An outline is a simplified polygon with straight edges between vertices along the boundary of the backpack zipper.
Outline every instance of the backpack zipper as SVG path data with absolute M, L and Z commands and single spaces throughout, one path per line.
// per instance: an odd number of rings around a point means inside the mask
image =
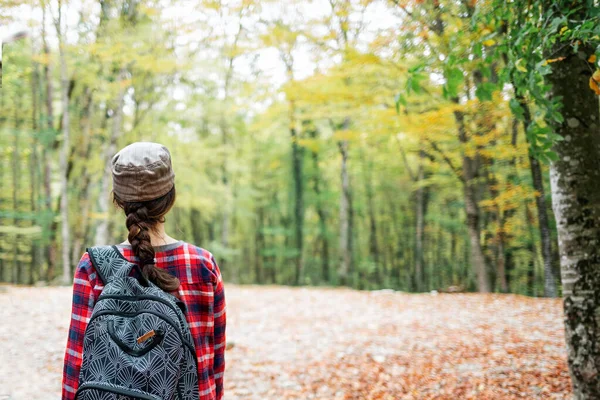
M 175 329 L 183 343 L 192 352 L 197 368 L 197 359 L 194 345 L 187 341 L 184 336 L 179 326 L 173 322 L 170 318 L 157 312 L 149 310 L 145 310 L 134 312 L 125 312 L 110 310 L 105 310 L 99 312 L 92 316 L 92 317 L 88 323 L 88 327 L 91 325 L 92 321 L 101 316 L 106 315 L 111 315 L 127 317 L 132 317 L 136 316 L 140 314 L 146 313 L 154 315 L 160 318 L 171 325 Z
M 95 383 L 85 383 L 80 386 L 76 392 L 74 399 L 76 400 L 81 392 L 85 390 L 92 389 L 102 390 L 103 391 L 131 397 L 136 399 L 145 400 L 160 400 L 160 398 L 154 396 L 141 393 L 128 389 L 120 387 L 116 387 Z
M 166 305 L 175 312 L 178 317 L 180 317 L 176 308 L 170 302 L 165 299 L 158 296 L 152 295 L 139 295 L 135 296 L 123 295 L 119 295 L 101 294 L 98 299 L 98 301 L 105 299 L 111 299 L 131 301 L 144 300 L 154 300 Z M 180 318 L 180 322 L 184 322 L 187 324 L 185 317 L 182 321 Z M 179 311 L 183 313 L 180 307 Z M 185 308 L 185 304 L 182 302 L 184 305 Z

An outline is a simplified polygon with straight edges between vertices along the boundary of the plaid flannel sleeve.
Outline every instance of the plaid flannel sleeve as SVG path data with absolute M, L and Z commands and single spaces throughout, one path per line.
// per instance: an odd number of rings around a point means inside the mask
M 224 288 L 221 273 L 214 257 L 212 257 L 213 271 L 215 275 L 214 290 L 214 306 L 213 310 L 214 314 L 214 363 L 213 368 L 216 390 L 217 400 L 223 399 L 223 379 L 225 367 L 226 333 L 226 308 Z
M 91 315 L 95 300 L 94 291 L 96 273 L 93 268 L 90 258 L 87 252 L 82 257 L 76 269 L 73 285 L 73 294 L 71 319 L 64 361 L 62 389 L 62 400 L 73 400 L 78 387 L 79 375 L 82 361 L 83 341 L 86 328 Z

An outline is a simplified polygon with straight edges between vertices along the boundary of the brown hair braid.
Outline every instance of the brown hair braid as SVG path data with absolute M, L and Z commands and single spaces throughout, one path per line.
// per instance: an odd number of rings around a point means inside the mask
M 123 209 L 126 216 L 126 225 L 129 231 L 128 240 L 132 247 L 133 252 L 138 258 L 138 263 L 145 277 L 166 292 L 174 292 L 179 288 L 180 282 L 177 277 L 173 276 L 166 270 L 156 267 L 154 263 L 155 252 L 150 239 L 150 230 L 154 230 L 158 222 L 164 222 L 164 215 L 170 210 L 174 203 L 176 195 L 174 186 L 169 192 L 159 198 L 143 202 L 127 202 L 123 201 L 113 192 L 114 202 L 118 207 Z

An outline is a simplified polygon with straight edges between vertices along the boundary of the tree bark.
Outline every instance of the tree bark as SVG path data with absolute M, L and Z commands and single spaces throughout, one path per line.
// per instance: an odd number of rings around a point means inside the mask
M 562 61 L 551 64 L 553 72 L 548 76 L 552 87 L 552 97 L 562 97 L 564 123 L 555 124 L 555 131 L 565 139 L 556 143 L 554 148 L 560 159 L 551 165 L 551 185 L 554 211 L 557 222 L 564 302 L 565 331 L 574 398 L 583 400 L 600 398 L 600 323 L 598 317 L 600 310 L 600 248 L 597 241 L 600 236 L 600 139 L 599 122 L 600 118 L 598 97 L 589 89 L 589 82 L 594 66 L 587 62 L 588 54 L 594 54 L 595 46 L 582 43 L 577 54 L 573 54 L 571 47 L 558 42 L 552 52 L 558 57 L 566 57 Z

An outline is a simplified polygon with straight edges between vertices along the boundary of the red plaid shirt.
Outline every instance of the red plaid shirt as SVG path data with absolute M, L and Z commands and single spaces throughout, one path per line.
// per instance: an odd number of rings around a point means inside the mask
M 179 246 L 155 253 L 156 267 L 167 269 L 170 273 L 178 277 L 181 283 L 179 290 L 180 297 L 187 307 L 187 321 L 194 339 L 198 362 L 199 390 L 200 396 L 199 400 L 220 400 L 223 395 L 223 377 L 225 365 L 224 355 L 225 349 L 226 308 L 221 274 L 212 254 L 205 250 L 182 241 Z M 103 283 L 98 277 L 86 251 L 80 261 L 74 277 L 72 315 L 64 363 L 62 393 L 62 400 L 73 400 L 77 389 L 82 359 L 84 334 L 96 301 L 103 288 Z M 137 261 L 131 248 L 118 246 L 124 257 L 133 262 Z

